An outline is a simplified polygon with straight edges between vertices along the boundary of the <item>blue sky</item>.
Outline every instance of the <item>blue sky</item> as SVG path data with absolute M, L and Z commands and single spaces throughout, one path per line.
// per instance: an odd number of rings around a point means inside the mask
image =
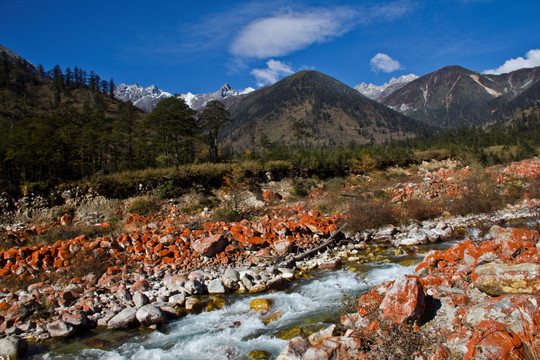
M 391 78 L 411 73 L 423 75 L 448 65 L 459 65 L 475 71 L 507 72 L 522 67 L 540 66 L 540 0 L 442 0 L 424 1 L 406 0 L 384 1 L 291 1 L 287 0 L 269 1 L 124 1 L 0 0 L 0 43 L 34 63 L 49 69 L 58 63 L 62 68 L 78 66 L 89 72 L 93 70 L 104 79 L 114 78 L 116 83 L 152 85 L 173 93 L 200 93 L 213 92 L 226 82 L 238 90 L 269 84 L 299 70 L 314 69 L 334 77 L 350 86 L 363 82 L 382 84 Z

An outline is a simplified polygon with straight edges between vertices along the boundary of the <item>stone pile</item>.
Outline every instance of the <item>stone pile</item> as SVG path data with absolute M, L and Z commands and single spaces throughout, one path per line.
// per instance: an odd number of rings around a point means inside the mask
M 291 340 L 278 360 L 305 359 L 332 359 L 341 358 L 374 359 L 385 357 L 425 359 L 433 360 L 456 359 L 536 359 L 540 353 L 540 244 L 538 231 L 502 227 L 495 225 L 489 230 L 489 240 L 475 242 L 469 239 L 459 243 L 444 251 L 431 251 L 416 269 L 416 274 L 380 284 L 358 297 L 356 312 L 344 315 L 341 320 L 343 328 L 340 333 L 333 329 L 326 329 L 317 336 L 317 340 L 297 338 Z M 411 344 L 418 338 L 414 352 L 407 353 L 407 344 L 400 342 L 403 336 L 409 336 Z M 401 337 L 395 337 L 396 332 L 401 333 Z

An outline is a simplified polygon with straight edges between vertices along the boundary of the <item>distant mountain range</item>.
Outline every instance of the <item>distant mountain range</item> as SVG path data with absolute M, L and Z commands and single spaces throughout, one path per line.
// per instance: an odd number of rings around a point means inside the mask
M 124 101 L 131 101 L 137 107 L 146 111 L 150 111 L 163 99 L 173 96 L 171 93 L 161 90 L 154 85 L 144 88 L 140 84 L 127 85 L 122 83 L 114 88 L 114 96 L 118 99 Z M 245 95 L 256 90 L 250 87 L 240 92 L 236 91 L 228 84 L 224 84 L 219 90 L 213 93 L 201 94 L 193 94 L 189 92 L 185 94 L 175 95 L 184 100 L 193 109 L 198 110 L 202 110 L 210 100 L 223 100 L 230 97 Z
M 214 93 L 173 95 L 154 86 L 144 88 L 137 84 L 131 85 L 121 84 L 114 88 L 115 99 L 131 102 L 140 109 L 151 111 L 161 99 L 173 96 L 181 97 L 192 109 L 201 110 L 210 100 L 221 100 L 229 110 L 234 121 L 223 130 L 223 141 L 234 148 L 248 148 L 253 145 L 267 142 L 298 143 L 320 147 L 329 147 L 348 144 L 353 141 L 357 143 L 380 142 L 410 137 L 437 129 L 456 128 L 462 126 L 483 126 L 505 122 L 520 114 L 522 110 L 531 108 L 540 102 L 540 67 L 523 69 L 500 75 L 488 75 L 472 71 L 459 66 L 449 66 L 420 77 L 413 74 L 406 75 L 379 86 L 361 83 L 354 89 L 318 71 L 302 71 L 285 78 L 273 85 L 255 90 L 251 88 L 238 92 L 227 83 Z M 28 114 L 47 113 L 52 100 L 49 87 L 49 97 L 41 99 L 41 90 L 34 86 L 31 94 L 23 88 L 4 94 L 4 107 L 0 109 L 0 118 L 11 119 L 24 117 Z M 0 45 L 0 55 L 12 61 L 27 64 L 29 76 L 39 75 L 36 67 L 14 52 Z M 44 77 L 43 84 L 50 80 Z

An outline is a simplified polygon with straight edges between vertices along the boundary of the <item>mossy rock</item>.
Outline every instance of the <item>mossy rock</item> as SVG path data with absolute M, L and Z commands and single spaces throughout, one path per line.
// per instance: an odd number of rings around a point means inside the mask
M 405 259 L 398 262 L 397 262 L 399 265 L 407 267 L 410 266 L 416 265 L 421 262 L 421 259 L 415 258 L 411 259 Z
M 259 299 L 255 299 L 250 302 L 250 309 L 253 309 L 257 311 L 266 311 L 270 310 L 270 309 L 273 304 L 273 300 L 271 299 L 263 299 L 257 298 Z
M 219 296 L 216 296 L 212 298 L 212 302 L 213 306 L 218 309 L 222 309 L 227 303 L 227 302 L 223 297 Z
M 270 359 L 272 358 L 272 354 L 270 352 L 262 350 L 254 350 L 249 353 L 248 356 L 249 359 Z
M 276 321 L 280 319 L 282 315 L 281 312 L 277 311 L 263 318 L 263 323 L 267 325 Z
M 295 327 L 290 329 L 282 331 L 276 334 L 276 337 L 283 340 L 289 340 L 293 338 L 298 336 L 302 337 L 306 337 L 311 334 L 309 334 L 301 327 Z

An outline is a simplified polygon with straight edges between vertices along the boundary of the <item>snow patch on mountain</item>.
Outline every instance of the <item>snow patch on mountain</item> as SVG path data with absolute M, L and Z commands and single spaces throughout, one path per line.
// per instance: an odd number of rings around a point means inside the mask
M 150 111 L 163 99 L 173 96 L 173 95 L 158 88 L 154 85 L 144 88 L 140 84 L 127 85 L 122 83 L 115 87 L 114 92 L 115 99 L 116 98 L 123 101 L 130 101 L 137 107 L 143 110 Z
M 213 93 L 201 94 L 193 94 L 190 92 L 178 96 L 181 98 L 187 103 L 189 107 L 196 110 L 200 110 L 204 108 L 208 102 L 215 100 L 222 100 L 231 97 L 249 94 L 251 92 L 256 90 L 252 88 L 247 88 L 241 92 L 234 90 L 230 85 L 226 83 L 217 91 Z
M 399 89 L 408 83 L 418 78 L 418 76 L 414 74 L 407 74 L 409 75 L 404 75 L 398 78 L 391 78 L 389 82 L 382 85 L 367 84 L 364 82 L 355 86 L 355 89 L 365 96 L 373 100 L 377 100 L 386 96 Z

